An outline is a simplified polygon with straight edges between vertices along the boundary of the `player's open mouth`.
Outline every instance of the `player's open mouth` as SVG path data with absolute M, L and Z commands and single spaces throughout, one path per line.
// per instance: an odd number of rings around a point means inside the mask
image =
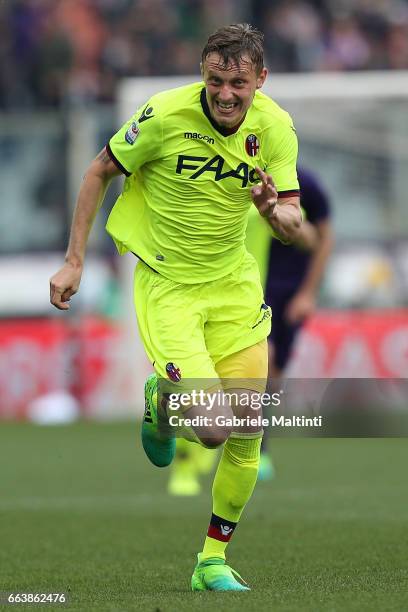
M 216 106 L 218 111 L 219 111 L 223 114 L 231 114 L 235 110 L 238 105 L 238 103 L 231 103 L 227 104 L 216 101 L 215 100 L 215 104 Z

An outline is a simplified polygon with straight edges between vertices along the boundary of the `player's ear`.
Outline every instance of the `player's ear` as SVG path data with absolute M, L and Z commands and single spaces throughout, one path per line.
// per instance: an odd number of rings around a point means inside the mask
M 204 69 L 203 64 L 204 63 L 200 62 L 200 72 L 202 77 L 204 77 Z
M 258 89 L 262 87 L 266 79 L 268 72 L 266 67 L 263 67 L 257 78 L 257 89 Z

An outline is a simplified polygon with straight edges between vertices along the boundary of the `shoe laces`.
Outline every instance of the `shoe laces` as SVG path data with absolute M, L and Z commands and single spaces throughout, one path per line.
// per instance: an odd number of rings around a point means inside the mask
M 228 565 L 226 565 L 225 560 L 221 558 L 217 557 L 213 558 L 209 558 L 200 563 L 200 567 L 206 567 L 212 565 L 223 565 L 226 569 L 230 570 L 233 575 L 239 578 L 239 579 L 244 585 L 249 586 L 248 584 L 242 577 L 238 572 Z

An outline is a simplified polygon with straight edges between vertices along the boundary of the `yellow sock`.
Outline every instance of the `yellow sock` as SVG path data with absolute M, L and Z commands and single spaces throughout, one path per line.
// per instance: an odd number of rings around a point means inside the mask
M 245 506 L 252 494 L 257 478 L 260 457 L 261 433 L 256 437 L 242 437 L 237 434 L 232 434 L 225 444 L 222 455 L 215 477 L 213 485 L 213 511 L 201 558 L 219 557 L 225 559 L 225 550 Z

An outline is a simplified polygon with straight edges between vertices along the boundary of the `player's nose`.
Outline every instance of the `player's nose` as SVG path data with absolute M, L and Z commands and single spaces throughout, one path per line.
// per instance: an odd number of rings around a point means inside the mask
M 223 84 L 220 88 L 217 96 L 218 100 L 225 103 L 232 102 L 234 101 L 234 97 L 230 87 L 226 84 Z

